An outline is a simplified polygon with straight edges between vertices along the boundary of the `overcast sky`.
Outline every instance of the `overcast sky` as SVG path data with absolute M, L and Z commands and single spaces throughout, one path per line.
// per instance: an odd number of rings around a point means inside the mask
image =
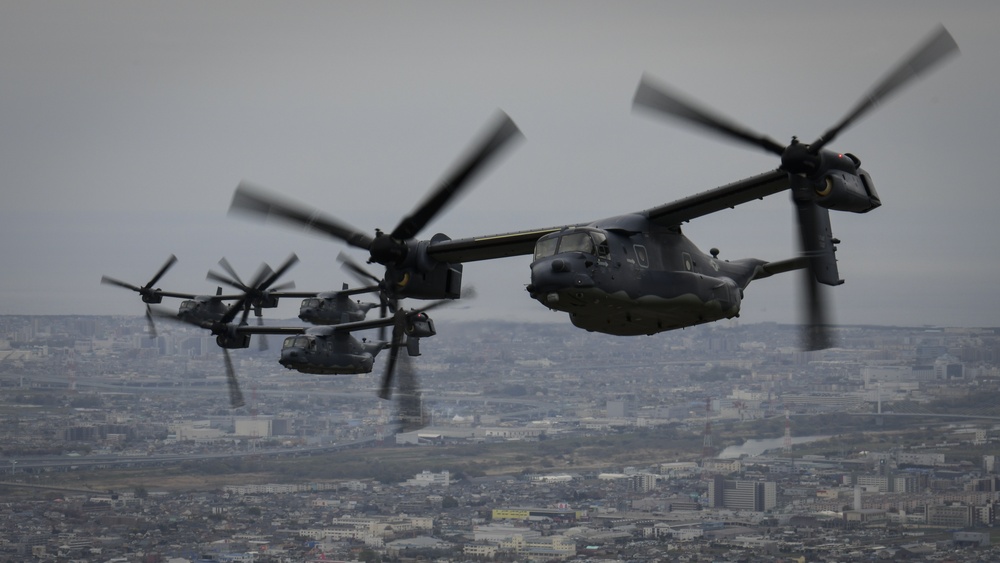
M 584 221 L 642 209 L 773 169 L 776 157 L 631 110 L 631 99 L 643 71 L 756 130 L 786 143 L 794 134 L 810 141 L 841 117 L 876 80 L 941 23 L 951 31 L 963 53 L 906 89 L 838 138 L 832 148 L 858 155 L 874 179 L 884 206 L 866 215 L 832 214 L 843 285 L 833 291 L 836 322 L 848 324 L 1000 326 L 997 136 L 1000 131 L 1000 2 L 900 1 L 875 2 L 225 2 L 0 2 L 0 314 L 143 314 L 141 301 L 128 291 L 98 283 L 103 274 L 143 285 L 172 252 L 180 261 L 157 285 L 174 291 L 213 293 L 205 275 L 224 256 L 248 279 L 262 260 L 276 265 L 294 251 L 303 261 L 288 274 L 300 290 L 331 290 L 350 279 L 335 262 L 342 243 L 226 214 L 235 186 L 244 179 L 308 203 L 364 229 L 391 229 L 442 176 L 500 107 L 514 119 L 526 137 L 421 235 L 443 232 L 457 238 Z M 724 258 L 786 259 L 795 253 L 793 212 L 786 193 L 692 222 L 685 231 L 703 250 L 718 246 Z M 465 283 L 478 289 L 479 298 L 441 316 L 550 321 L 566 320 L 527 297 L 528 256 L 465 266 Z M 796 322 L 795 276 L 781 276 L 753 283 L 746 293 L 741 322 Z M 294 317 L 298 304 L 290 301 L 270 316 Z

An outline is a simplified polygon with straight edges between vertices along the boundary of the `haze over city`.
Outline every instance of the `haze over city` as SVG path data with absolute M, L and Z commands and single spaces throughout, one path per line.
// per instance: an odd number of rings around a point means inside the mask
M 364 230 L 390 229 L 436 184 L 499 107 L 511 115 L 526 137 L 421 235 L 442 231 L 455 238 L 585 221 L 647 208 L 775 168 L 777 158 L 630 109 L 635 87 L 644 71 L 733 119 L 785 143 L 794 135 L 811 140 L 840 118 L 877 79 L 941 23 L 952 33 L 963 53 L 920 79 L 838 138 L 833 148 L 855 153 L 875 181 L 884 206 L 867 215 L 832 214 L 843 285 L 832 292 L 836 323 L 849 324 L 996 326 L 997 210 L 992 154 L 1000 114 L 994 107 L 1000 81 L 999 5 L 989 2 L 891 2 L 793 5 L 777 2 L 674 5 L 663 3 L 405 3 L 89 2 L 84 4 L 14 3 L 0 7 L 3 206 L 0 210 L 3 267 L 0 271 L 0 314 L 143 314 L 135 294 L 98 283 L 103 274 L 142 285 L 172 253 L 181 260 L 157 285 L 177 292 L 214 293 L 204 275 L 223 255 L 247 278 L 263 260 L 275 265 L 294 251 L 302 260 L 288 275 L 300 290 L 332 290 L 351 279 L 335 262 L 343 243 L 226 215 L 234 187 L 244 179 L 326 211 Z M 780 195 L 686 224 L 685 231 L 703 250 L 718 246 L 722 258 L 785 259 L 795 254 L 793 214 L 787 196 Z M 441 317 L 569 322 L 527 297 L 529 256 L 467 265 L 464 282 L 480 295 L 464 307 L 441 311 Z M 796 322 L 796 277 L 780 276 L 753 283 L 747 291 L 740 322 Z M 297 303 L 291 299 L 268 317 L 293 317 Z

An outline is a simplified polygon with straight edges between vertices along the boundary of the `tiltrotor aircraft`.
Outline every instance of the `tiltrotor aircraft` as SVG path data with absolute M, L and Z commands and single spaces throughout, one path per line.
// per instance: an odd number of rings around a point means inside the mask
M 227 312 L 226 300 L 242 299 L 243 295 L 223 295 L 220 287 L 215 295 L 201 295 L 189 293 L 166 291 L 153 287 L 178 259 L 172 254 L 164 264 L 150 280 L 142 286 L 138 286 L 107 276 L 102 276 L 100 283 L 122 287 L 139 293 L 142 300 L 146 305 L 146 317 L 149 328 L 149 336 L 156 337 L 156 331 L 152 311 L 149 305 L 161 303 L 164 297 L 184 299 L 179 308 L 178 317 L 201 321 L 220 320 Z
M 786 146 L 685 100 L 643 76 L 634 98 L 634 107 L 674 117 L 738 141 L 760 147 L 781 157 L 779 168 L 650 209 L 582 223 L 452 240 L 441 233 L 422 240 L 416 236 L 508 143 L 521 135 L 510 117 L 501 115 L 448 177 L 416 209 L 388 233 L 375 229 L 374 236 L 321 212 L 242 182 L 235 192 L 230 211 L 266 218 L 274 218 L 332 237 L 368 252 L 368 261 L 386 268 L 380 284 L 385 298 L 452 299 L 460 297 L 463 263 L 520 255 L 533 254 L 528 294 L 546 307 L 568 313 L 573 324 L 583 329 L 617 335 L 650 334 L 738 316 L 746 287 L 751 281 L 790 270 L 806 270 L 807 349 L 818 349 L 830 346 L 824 308 L 817 284 L 841 284 L 835 252 L 839 240 L 832 235 L 829 210 L 866 214 L 882 204 L 871 178 L 854 155 L 825 149 L 842 131 L 914 78 L 959 50 L 951 36 L 942 26 L 869 91 L 838 123 L 808 145 L 795 138 Z M 776 263 L 758 259 L 720 260 L 716 251 L 706 254 L 681 232 L 686 221 L 785 191 L 790 191 L 798 220 L 801 256 Z
M 220 318 L 198 320 L 173 313 L 161 308 L 150 308 L 150 314 L 200 327 L 209 330 L 216 338 L 217 345 L 223 349 L 232 408 L 244 405 L 235 371 L 228 350 L 248 348 L 252 335 L 280 334 L 285 336 L 279 362 L 284 367 L 308 374 L 355 374 L 370 373 L 374 365 L 374 358 L 387 347 L 390 354 L 379 393 L 382 398 L 390 397 L 399 349 L 405 348 L 409 356 L 420 356 L 419 340 L 436 334 L 433 321 L 425 312 L 446 302 L 441 300 L 418 310 L 396 309 L 391 317 L 319 326 L 251 326 L 247 324 L 250 307 L 245 306 L 245 298 L 231 304 Z M 353 337 L 352 332 L 386 327 L 393 326 L 392 341 L 359 339 Z M 242 310 L 243 315 L 239 323 L 232 322 Z M 413 381 L 413 375 L 407 375 L 406 381 Z
M 463 263 L 532 253 L 530 296 L 549 308 L 567 312 L 573 324 L 587 330 L 619 335 L 650 334 L 738 316 L 745 288 L 751 281 L 790 270 L 806 270 L 807 349 L 818 349 L 830 346 L 824 309 L 817 284 L 836 285 L 841 283 L 835 252 L 839 241 L 832 234 L 829 210 L 866 213 L 882 204 L 874 184 L 856 156 L 825 149 L 841 132 L 912 79 L 959 50 L 951 36 L 942 26 L 864 96 L 844 118 L 809 145 L 794 138 L 787 146 L 674 95 L 648 77 L 641 78 L 633 106 L 677 118 L 735 140 L 757 146 L 781 157 L 781 165 L 774 170 L 650 209 L 582 223 L 453 240 L 440 233 L 422 241 L 416 235 L 520 132 L 510 118 L 502 114 L 443 183 L 389 233 L 376 230 L 373 236 L 327 214 L 242 182 L 237 188 L 229 211 L 285 221 L 335 238 L 368 252 L 368 261 L 386 267 L 380 286 L 388 298 L 451 299 L 460 297 Z M 720 260 L 717 251 L 705 254 L 681 232 L 686 221 L 788 190 L 798 217 L 801 256 L 776 263 L 758 259 Z
M 262 264 L 249 284 L 244 282 L 225 258 L 218 261 L 229 276 L 209 270 L 207 279 L 238 289 L 240 294 L 223 294 L 220 286 L 214 294 L 197 294 L 162 290 L 154 286 L 178 259 L 172 254 L 147 284 L 139 286 L 107 276 L 101 276 L 102 283 L 126 288 L 139 293 L 143 302 L 147 304 L 146 314 L 150 337 L 157 334 L 148 305 L 161 303 L 164 297 L 184 299 L 179 305 L 177 317 L 195 324 L 218 321 L 230 311 L 226 302 L 240 300 L 244 308 L 255 312 L 258 324 L 262 324 L 262 309 L 277 307 L 280 298 L 302 298 L 299 318 L 306 322 L 327 325 L 364 320 L 367 312 L 377 304 L 351 301 L 348 297 L 355 294 L 378 292 L 378 286 L 350 288 L 345 284 L 341 291 L 313 292 L 294 292 L 286 290 L 294 287 L 294 282 L 275 283 L 286 271 L 298 261 L 298 257 L 292 253 L 277 270 L 273 270 L 266 264 Z

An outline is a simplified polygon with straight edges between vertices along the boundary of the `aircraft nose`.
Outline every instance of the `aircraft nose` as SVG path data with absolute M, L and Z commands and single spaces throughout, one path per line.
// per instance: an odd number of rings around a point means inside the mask
M 595 284 L 587 269 L 585 262 L 568 257 L 559 257 L 534 262 L 531 266 L 531 284 L 526 288 L 532 295 L 548 293 L 565 289 L 576 288 L 576 289 L 593 287 Z
M 282 350 L 282 351 L 279 363 L 286 366 L 290 364 L 293 365 L 302 362 L 302 350 L 295 348 Z

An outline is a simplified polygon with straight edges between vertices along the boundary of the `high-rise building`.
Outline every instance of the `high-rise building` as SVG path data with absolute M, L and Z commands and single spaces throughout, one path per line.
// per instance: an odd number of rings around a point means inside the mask
M 718 474 L 713 480 L 709 489 L 709 505 L 718 508 L 726 508 L 734 510 L 742 510 L 762 512 L 775 508 L 777 503 L 776 483 L 768 481 L 729 480 Z

